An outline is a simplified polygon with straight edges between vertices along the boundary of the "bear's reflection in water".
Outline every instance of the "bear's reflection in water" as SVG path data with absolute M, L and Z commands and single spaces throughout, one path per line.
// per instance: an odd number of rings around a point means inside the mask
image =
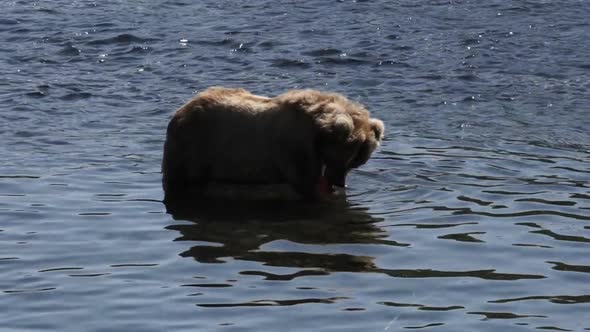
M 166 228 L 179 231 L 182 235 L 176 241 L 202 241 L 212 243 L 195 245 L 180 255 L 186 257 L 192 257 L 201 263 L 222 263 L 224 258 L 229 257 L 240 260 L 255 261 L 271 266 L 292 267 L 310 269 L 299 273 L 323 274 L 336 271 L 356 272 L 377 270 L 372 257 L 354 254 L 349 247 L 331 247 L 329 252 L 313 253 L 314 247 L 309 245 L 370 244 L 406 245 L 385 239 L 388 234 L 374 224 L 382 220 L 374 218 L 362 207 L 352 206 L 344 200 L 335 200 L 330 202 L 318 203 L 255 201 L 202 201 L 191 206 L 169 210 L 175 220 L 187 220 L 193 223 L 171 225 Z M 261 247 L 278 240 L 288 241 L 292 244 L 284 251 L 271 250 L 267 251 Z

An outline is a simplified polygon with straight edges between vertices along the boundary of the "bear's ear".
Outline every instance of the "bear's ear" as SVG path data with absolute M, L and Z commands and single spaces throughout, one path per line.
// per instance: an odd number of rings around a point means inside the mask
M 317 123 L 321 133 L 334 139 L 341 141 L 346 140 L 350 136 L 351 136 L 354 130 L 354 125 L 353 120 L 348 114 L 337 112 L 332 113 L 323 113 L 316 118 L 316 123 Z
M 377 141 L 381 141 L 383 137 L 384 129 L 384 125 L 382 121 L 377 119 L 371 118 L 369 122 L 370 123 L 370 127 L 374 134 Z
M 349 137 L 353 133 L 354 129 L 354 124 L 352 119 L 349 115 L 345 114 L 337 114 L 334 118 L 332 125 L 332 131 L 334 135 L 340 138 L 345 139 Z

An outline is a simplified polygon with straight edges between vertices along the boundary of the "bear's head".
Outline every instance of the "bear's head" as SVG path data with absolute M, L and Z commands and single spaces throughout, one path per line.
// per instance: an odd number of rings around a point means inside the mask
M 344 97 L 336 94 L 329 94 L 326 99 L 312 106 L 311 112 L 317 131 L 316 151 L 322 165 L 321 175 L 325 177 L 330 189 L 334 186 L 345 187 L 347 175 L 351 169 L 356 168 L 366 163 L 383 138 L 384 126 L 382 121 L 371 117 L 368 112 L 362 105 L 350 101 Z

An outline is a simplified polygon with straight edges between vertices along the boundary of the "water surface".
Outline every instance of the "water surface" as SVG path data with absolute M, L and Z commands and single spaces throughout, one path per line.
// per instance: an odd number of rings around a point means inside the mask
M 0 20 L 0 230 L 0 324 L 6 331 L 213 331 L 393 331 L 416 330 L 441 331 L 590 331 L 590 151 L 588 2 L 580 1 L 305 1 L 108 1 L 12 1 L 4 3 Z M 240 86 L 262 95 L 274 95 L 292 88 L 314 88 L 340 92 L 364 104 L 386 123 L 386 140 L 370 162 L 350 175 L 347 201 L 318 207 L 298 204 L 211 205 L 206 208 L 169 215 L 163 205 L 159 171 L 165 128 L 172 112 L 195 93 L 211 85 Z

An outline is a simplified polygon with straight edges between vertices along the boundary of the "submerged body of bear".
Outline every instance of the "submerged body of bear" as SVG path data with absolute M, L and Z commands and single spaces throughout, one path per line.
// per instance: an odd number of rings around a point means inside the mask
M 301 198 L 313 200 L 332 190 L 333 186 L 344 187 L 346 176 L 350 169 L 358 167 L 366 162 L 382 138 L 384 128 L 382 121 L 369 117 L 368 111 L 360 104 L 350 101 L 341 95 L 311 90 L 295 90 L 270 98 L 254 95 L 245 90 L 214 87 L 203 91 L 176 111 L 168 126 L 162 166 L 165 201 L 205 194 L 211 184 L 255 185 L 276 184 L 288 184 Z

